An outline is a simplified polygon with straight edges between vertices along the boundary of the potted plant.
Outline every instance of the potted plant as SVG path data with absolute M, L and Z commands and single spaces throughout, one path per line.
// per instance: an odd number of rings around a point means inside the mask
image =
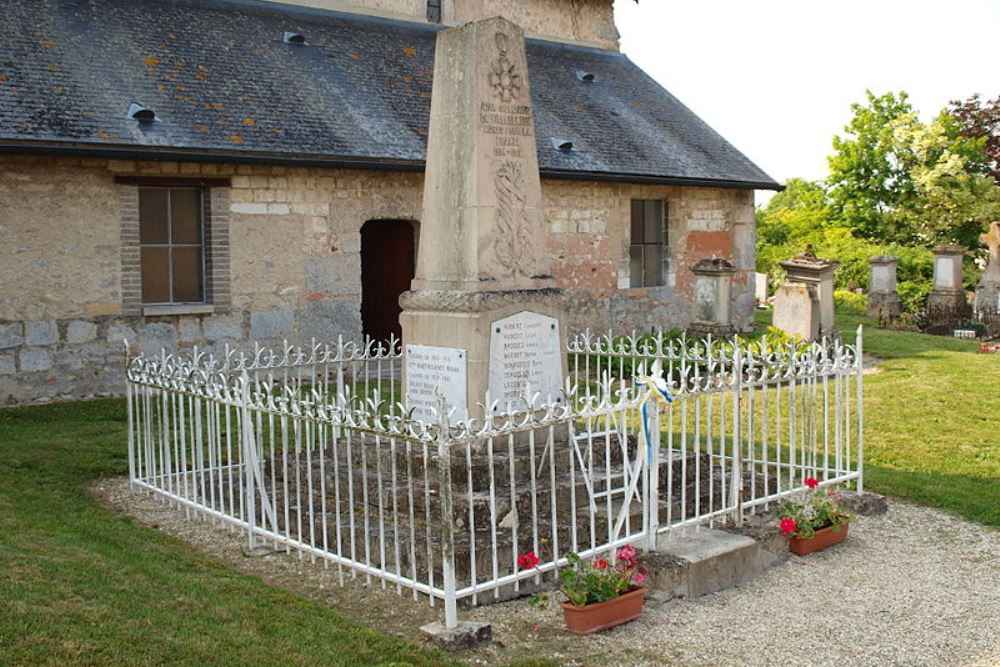
M 846 539 L 848 527 L 851 517 L 845 511 L 841 503 L 843 496 L 837 488 L 820 489 L 818 480 L 810 477 L 803 480 L 808 488 L 802 501 L 786 500 L 779 504 L 779 523 L 782 533 L 790 538 L 789 547 L 791 552 L 801 556 L 829 547 Z
M 559 571 L 560 590 L 568 599 L 561 604 L 567 629 L 574 634 L 583 635 L 590 634 L 622 624 L 635 619 L 641 614 L 644 604 L 645 590 L 641 585 L 645 579 L 645 574 L 638 564 L 637 554 L 633 546 L 627 545 L 616 551 L 614 562 L 609 563 L 606 558 L 598 558 L 586 565 L 576 553 L 569 552 L 565 556 L 569 566 Z M 537 567 L 538 559 L 533 552 L 520 556 L 519 565 L 523 568 Z

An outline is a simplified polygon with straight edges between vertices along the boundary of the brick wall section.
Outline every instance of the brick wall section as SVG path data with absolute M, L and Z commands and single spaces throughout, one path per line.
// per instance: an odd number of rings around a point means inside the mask
M 263 166 L 36 158 L 0 158 L 0 229 L 7 241 L 0 253 L 0 405 L 121 393 L 125 341 L 144 353 L 197 346 L 221 352 L 227 345 L 361 336 L 360 229 L 367 219 L 399 219 L 420 222 L 423 177 L 419 174 Z M 565 292 L 569 329 L 622 330 L 683 327 L 691 318 L 692 265 L 705 257 L 718 256 L 733 261 L 739 270 L 734 287 L 734 309 L 741 324 L 750 324 L 753 316 L 753 193 L 748 191 L 545 180 L 542 188 L 553 274 Z M 139 305 L 137 187 L 115 184 L 115 175 L 230 178 L 231 188 L 213 187 L 207 195 L 208 282 L 215 313 L 143 317 Z M 666 198 L 669 214 L 666 285 L 654 288 L 628 289 L 628 262 L 630 199 Z
M 141 289 L 139 210 L 138 187 L 131 185 L 118 185 L 119 197 L 119 214 L 121 229 L 121 285 L 122 315 L 141 315 L 142 294 Z

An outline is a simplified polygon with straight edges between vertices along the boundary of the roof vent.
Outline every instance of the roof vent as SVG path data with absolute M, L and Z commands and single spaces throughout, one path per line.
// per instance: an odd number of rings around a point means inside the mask
M 285 31 L 283 37 L 283 42 L 291 44 L 302 45 L 306 44 L 305 37 L 304 33 L 295 32 L 291 32 Z
M 552 138 L 551 141 L 553 146 L 558 150 L 565 152 L 569 152 L 573 150 L 574 146 L 572 141 L 564 139 L 558 138 Z
M 591 72 L 581 70 L 577 70 L 576 75 L 579 80 L 588 83 L 593 83 L 596 79 L 596 75 Z
M 130 106 L 127 113 L 127 117 L 135 120 L 141 123 L 150 123 L 158 120 L 154 111 L 139 103 L 133 102 Z

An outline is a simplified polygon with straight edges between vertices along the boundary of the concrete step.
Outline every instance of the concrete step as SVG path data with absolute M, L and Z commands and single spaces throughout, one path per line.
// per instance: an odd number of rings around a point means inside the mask
M 669 532 L 658 537 L 656 551 L 643 556 L 643 565 L 649 570 L 648 585 L 650 589 L 659 593 L 663 599 L 698 597 L 738 585 L 787 559 L 787 549 L 772 551 L 768 549 L 769 544 L 741 534 L 703 527 Z

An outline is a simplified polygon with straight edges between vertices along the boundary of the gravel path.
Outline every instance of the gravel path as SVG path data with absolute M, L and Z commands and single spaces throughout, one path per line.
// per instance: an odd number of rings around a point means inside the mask
M 523 600 L 461 612 L 462 616 L 491 621 L 495 643 L 490 648 L 457 656 L 472 664 L 505 664 L 515 659 L 548 657 L 570 665 L 813 666 L 1000 667 L 1000 533 L 927 508 L 891 503 L 887 515 L 860 518 L 843 545 L 805 558 L 795 557 L 740 587 L 698 599 L 649 604 L 640 620 L 594 637 L 576 638 L 562 630 L 561 612 L 554 602 L 539 610 Z M 103 480 L 94 491 L 114 508 L 214 555 L 238 569 L 326 603 L 370 626 L 419 642 L 419 624 L 439 619 L 441 611 L 359 579 L 340 589 L 336 570 L 283 554 L 248 559 L 241 554 L 239 536 L 205 521 L 185 521 L 182 513 L 144 495 L 130 496 L 125 480 Z

